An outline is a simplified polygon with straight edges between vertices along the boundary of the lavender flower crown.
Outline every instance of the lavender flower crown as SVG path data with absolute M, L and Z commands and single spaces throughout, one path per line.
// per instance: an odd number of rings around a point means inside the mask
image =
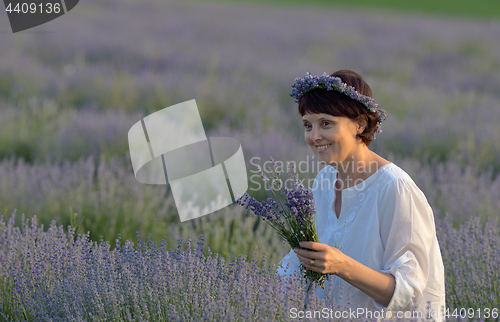
M 369 111 L 377 113 L 378 117 L 378 121 L 372 139 L 375 139 L 376 134 L 381 133 L 381 124 L 387 117 L 385 110 L 381 109 L 377 103 L 371 97 L 363 95 L 356 91 L 354 87 L 348 85 L 342 82 L 341 78 L 332 76 L 330 76 L 326 73 L 320 76 L 314 76 L 309 72 L 307 72 L 304 78 L 295 78 L 295 82 L 292 86 L 292 92 L 289 94 L 296 99 L 295 103 L 298 103 L 299 99 L 306 93 L 316 88 L 327 89 L 327 91 L 335 90 L 346 95 L 354 100 L 359 102 L 366 106 Z

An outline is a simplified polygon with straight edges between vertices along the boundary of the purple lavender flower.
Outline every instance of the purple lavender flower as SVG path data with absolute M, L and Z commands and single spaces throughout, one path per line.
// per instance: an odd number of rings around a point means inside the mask
M 271 156 L 270 160 L 273 165 L 272 169 L 268 166 L 268 170 L 273 172 L 272 182 L 277 183 L 276 187 L 280 194 L 286 200 L 282 203 L 278 195 L 278 201 L 268 197 L 265 201 L 260 202 L 246 193 L 236 202 L 253 212 L 277 231 L 281 238 L 293 248 L 300 248 L 299 243 L 302 241 L 312 241 L 319 242 L 318 236 L 314 226 L 315 206 L 312 191 L 303 185 L 301 181 L 297 178 L 294 167 L 288 162 L 288 169 L 289 175 L 292 180 L 292 187 L 289 189 L 284 187 L 279 173 L 276 172 L 277 164 Z M 315 281 L 324 288 L 324 282 L 329 276 L 308 270 L 306 270 L 306 278 Z M 258 167 L 263 179 L 268 179 Z M 274 193 L 271 186 L 268 188 Z M 306 268 L 301 265 L 301 270 Z
M 295 103 L 298 103 L 300 98 L 306 93 L 314 89 L 320 88 L 328 91 L 335 90 L 361 103 L 366 106 L 366 108 L 372 112 L 377 113 L 379 119 L 377 123 L 376 130 L 372 137 L 375 139 L 376 134 L 381 133 L 381 123 L 386 120 L 387 116 L 385 110 L 381 109 L 377 103 L 371 97 L 360 94 L 355 88 L 342 82 L 341 78 L 327 75 L 329 74 L 324 73 L 320 76 L 314 76 L 308 71 L 303 78 L 295 78 L 295 82 L 292 86 L 292 92 L 289 94 L 296 99 Z

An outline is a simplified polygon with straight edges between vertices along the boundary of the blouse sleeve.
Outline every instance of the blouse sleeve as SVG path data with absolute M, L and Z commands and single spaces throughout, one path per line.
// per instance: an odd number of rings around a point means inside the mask
M 392 274 L 395 278 L 396 284 L 393 296 L 387 308 L 375 301 L 375 306 L 379 309 L 394 311 L 404 311 L 420 305 L 429 275 L 429 265 L 430 249 L 436 233 L 434 219 L 432 211 L 423 192 L 412 182 L 402 179 L 396 179 L 386 185 L 381 196 L 379 213 L 380 219 L 380 234 L 384 249 L 383 259 L 382 263 L 384 263 L 382 272 Z

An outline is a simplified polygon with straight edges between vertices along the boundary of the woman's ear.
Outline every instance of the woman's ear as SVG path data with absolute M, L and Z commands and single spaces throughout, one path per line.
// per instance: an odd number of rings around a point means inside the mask
M 357 126 L 357 133 L 358 135 L 362 134 L 367 127 L 368 125 L 368 119 L 366 115 L 360 115 L 354 120 L 356 120 Z

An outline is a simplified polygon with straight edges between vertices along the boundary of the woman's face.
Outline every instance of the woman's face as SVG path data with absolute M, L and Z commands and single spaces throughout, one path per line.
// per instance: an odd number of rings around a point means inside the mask
M 318 114 L 305 114 L 302 118 L 305 130 L 305 140 L 311 147 L 313 151 L 317 156 L 320 162 L 326 162 L 328 165 L 334 162 L 339 163 L 353 156 L 358 145 L 356 136 L 358 132 L 359 124 L 349 118 L 340 116 L 333 116 L 329 114 L 320 113 Z

